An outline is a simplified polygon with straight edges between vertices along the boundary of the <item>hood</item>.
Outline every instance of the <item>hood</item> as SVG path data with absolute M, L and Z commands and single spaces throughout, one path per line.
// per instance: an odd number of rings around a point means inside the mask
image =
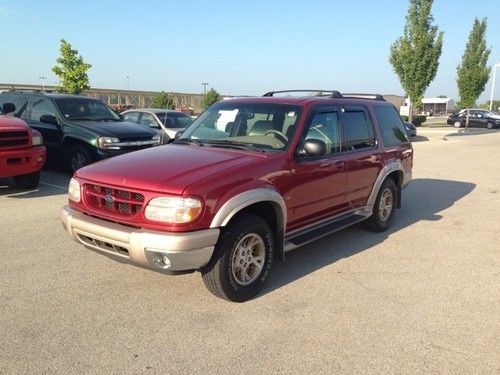
M 224 149 L 186 145 L 166 145 L 130 153 L 104 160 L 78 170 L 74 176 L 98 183 L 123 186 L 133 189 L 170 193 L 180 195 L 191 184 L 211 175 L 219 173 L 233 167 L 251 163 L 266 156 L 262 154 L 253 154 Z
M 18 118 L 7 115 L 0 115 L 0 131 L 9 131 L 24 130 L 28 130 L 29 128 L 25 121 L 22 120 Z
M 138 137 L 146 137 L 150 138 L 158 132 L 135 123 L 123 121 L 110 122 L 100 121 L 73 121 L 71 123 L 83 128 L 88 129 L 102 136 L 121 138 Z

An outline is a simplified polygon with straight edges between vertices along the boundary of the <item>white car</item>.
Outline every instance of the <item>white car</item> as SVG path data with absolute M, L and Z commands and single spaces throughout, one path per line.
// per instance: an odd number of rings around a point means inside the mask
M 158 129 L 162 136 L 162 143 L 165 144 L 174 139 L 176 133 L 185 129 L 194 121 L 190 116 L 178 111 L 162 109 L 131 109 L 121 113 L 125 121 L 138 123 L 139 124 L 153 128 Z

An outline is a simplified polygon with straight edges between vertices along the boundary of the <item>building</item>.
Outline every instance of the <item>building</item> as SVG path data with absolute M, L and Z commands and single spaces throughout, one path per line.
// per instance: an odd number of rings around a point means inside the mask
M 454 111 L 456 108 L 455 102 L 450 98 L 447 97 L 443 98 L 440 97 L 436 98 L 426 98 L 422 99 L 422 112 L 432 116 L 445 115 Z

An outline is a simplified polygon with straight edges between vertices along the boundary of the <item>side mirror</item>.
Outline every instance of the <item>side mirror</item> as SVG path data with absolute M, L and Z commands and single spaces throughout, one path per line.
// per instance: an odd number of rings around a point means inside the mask
M 183 131 L 180 131 L 176 132 L 176 133 L 174 137 L 174 140 L 176 140 L 180 138 L 183 133 Z
M 58 125 L 58 122 L 56 117 L 52 115 L 42 115 L 40 118 L 40 122 L 50 124 Z
M 13 103 L 7 102 L 3 104 L 1 112 L 4 114 L 11 113 L 15 111 L 16 109 L 15 105 Z
M 326 144 L 324 141 L 316 139 L 307 139 L 304 143 L 303 148 L 303 152 L 300 152 L 300 155 L 311 156 L 322 156 L 326 154 Z

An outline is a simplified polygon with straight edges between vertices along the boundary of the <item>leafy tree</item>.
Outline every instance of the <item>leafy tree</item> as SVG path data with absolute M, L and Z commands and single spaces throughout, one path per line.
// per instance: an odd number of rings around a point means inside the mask
M 491 50 L 486 47 L 485 35 L 487 27 L 487 20 L 485 17 L 481 22 L 476 18 L 469 36 L 462 59 L 461 63 L 457 68 L 457 83 L 460 99 L 456 104 L 461 108 L 470 108 L 475 106 L 475 102 L 483 91 L 489 78 L 491 68 L 486 66 Z
M 78 55 L 78 50 L 72 49 L 71 44 L 62 39 L 61 38 L 60 55 L 56 60 L 57 64 L 51 70 L 59 77 L 60 85 L 55 89 L 60 92 L 64 92 L 72 94 L 79 94 L 90 88 L 87 72 L 91 67 L 92 65 L 85 63 L 81 55 Z
M 411 106 L 416 108 L 421 106 L 421 101 L 425 91 L 435 77 L 439 64 L 439 60 L 442 50 L 443 32 L 438 31 L 438 27 L 432 24 L 433 18 L 431 11 L 433 0 L 410 0 L 403 35 L 391 45 L 389 60 L 403 88 L 410 99 Z M 412 111 L 410 107 L 410 119 L 411 121 Z
M 202 105 L 204 109 L 208 108 L 211 105 L 221 100 L 221 96 L 220 95 L 215 89 L 211 88 L 204 96 L 202 101 Z
M 153 108 L 170 109 L 175 109 L 175 105 L 173 97 L 168 93 L 167 93 L 163 91 L 162 92 L 155 94 L 152 98 L 151 107 Z
M 492 110 L 496 112 L 498 112 L 500 109 L 500 100 L 493 100 L 492 103 Z M 489 109 L 490 103 L 489 101 L 486 102 L 480 105 L 481 108 L 485 109 Z

